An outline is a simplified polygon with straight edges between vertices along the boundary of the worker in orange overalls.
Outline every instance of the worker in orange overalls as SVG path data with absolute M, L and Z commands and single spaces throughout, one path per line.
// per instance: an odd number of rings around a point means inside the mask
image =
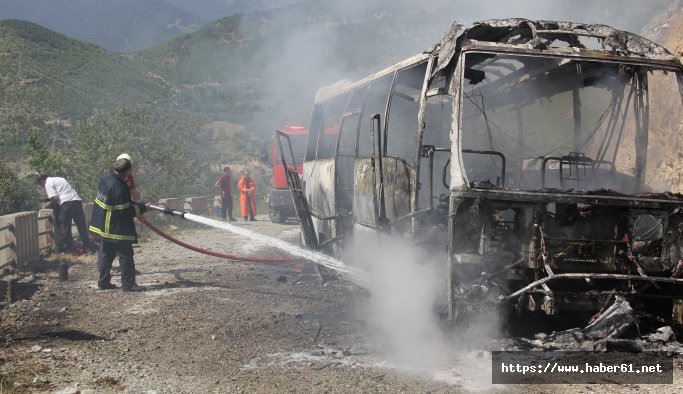
M 242 171 L 243 175 L 238 182 L 238 188 L 240 191 L 240 203 L 242 215 L 245 221 L 250 220 L 255 222 L 256 208 L 255 193 L 256 186 L 254 180 L 250 176 L 248 170 L 245 169 Z

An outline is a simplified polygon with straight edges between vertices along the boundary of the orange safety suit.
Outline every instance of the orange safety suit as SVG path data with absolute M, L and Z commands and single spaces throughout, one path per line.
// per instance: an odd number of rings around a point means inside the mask
M 243 175 L 239 180 L 237 185 L 240 192 L 240 202 L 241 212 L 243 217 L 250 217 L 256 216 L 256 209 L 255 192 L 256 187 L 254 179 L 247 175 Z M 251 208 L 251 215 L 249 212 L 249 205 Z

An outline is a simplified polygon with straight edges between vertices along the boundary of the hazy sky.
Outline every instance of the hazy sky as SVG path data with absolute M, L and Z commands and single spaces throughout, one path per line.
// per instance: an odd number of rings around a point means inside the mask
M 278 7 L 299 2 L 304 3 L 306 7 L 313 7 L 319 3 L 326 4 L 331 13 L 357 12 L 379 6 L 389 7 L 400 13 L 401 8 L 408 13 L 414 7 L 430 8 L 443 11 L 437 14 L 444 20 L 436 20 L 435 23 L 449 25 L 443 21 L 459 20 L 468 23 L 481 19 L 520 17 L 535 19 L 571 20 L 592 23 L 602 23 L 638 33 L 654 14 L 662 11 L 677 0 L 469 0 L 362 0 L 180 0 L 0 0 L 0 19 L 24 19 L 32 21 L 73 37 L 102 45 L 107 33 L 113 36 L 126 32 L 134 21 L 124 19 L 149 18 L 149 24 L 158 23 L 161 29 L 169 28 L 165 20 L 155 20 L 163 9 L 168 17 L 179 19 L 179 24 L 190 27 L 216 20 L 237 12 Z M 157 10 L 143 14 L 136 10 Z M 120 31 L 116 31 L 116 27 L 109 24 L 119 24 Z M 140 34 L 152 34 L 147 31 L 141 30 Z M 138 41 L 148 44 L 149 40 L 142 39 Z M 183 34 L 180 29 L 172 34 Z M 103 26 L 107 26 L 107 32 L 102 32 Z M 167 34 L 159 37 L 167 40 Z M 130 10 L 124 13 L 120 8 Z

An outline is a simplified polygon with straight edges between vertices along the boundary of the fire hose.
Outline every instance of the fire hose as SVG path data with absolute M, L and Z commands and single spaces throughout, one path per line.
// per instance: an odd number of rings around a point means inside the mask
M 137 218 L 146 226 L 159 235 L 168 240 L 178 245 L 202 254 L 239 261 L 254 262 L 291 262 L 304 261 L 300 258 L 261 258 L 236 256 L 231 254 L 217 252 L 197 247 L 184 242 L 165 233 L 146 219 L 141 214 Z M 159 211 L 172 216 L 177 216 L 185 219 L 185 212 L 176 211 L 169 208 L 151 205 L 147 205 L 149 209 Z

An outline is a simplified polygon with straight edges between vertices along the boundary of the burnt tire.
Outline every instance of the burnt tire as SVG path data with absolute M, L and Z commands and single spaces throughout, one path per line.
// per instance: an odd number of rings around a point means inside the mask
M 269 211 L 269 217 L 272 223 L 280 224 L 284 222 L 284 218 L 281 212 L 277 211 Z

